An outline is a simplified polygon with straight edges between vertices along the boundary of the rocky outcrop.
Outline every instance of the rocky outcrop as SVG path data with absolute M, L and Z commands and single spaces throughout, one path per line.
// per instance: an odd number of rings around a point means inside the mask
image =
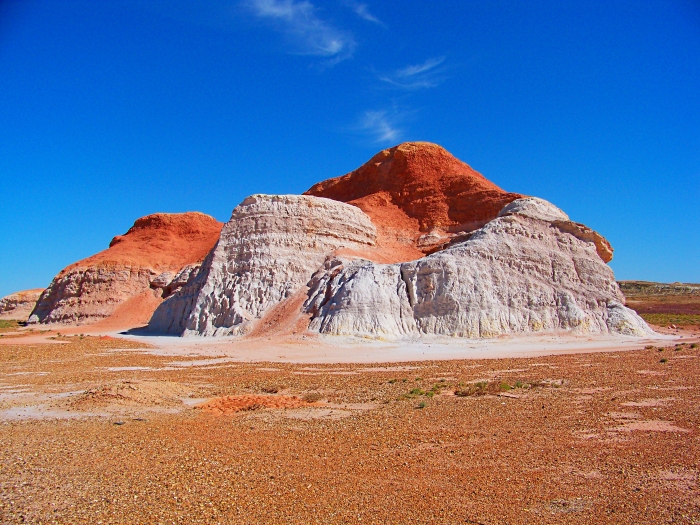
M 26 321 L 34 308 L 44 290 L 44 288 L 21 291 L 11 294 L 0 299 L 0 319 L 5 320 L 13 320 Z
M 487 338 L 505 334 L 561 330 L 577 333 L 615 333 L 639 336 L 651 335 L 651 330 L 637 314 L 623 306 L 624 299 L 611 270 L 599 255 L 600 236 L 571 222 L 566 214 L 548 202 L 534 198 L 524 198 L 505 205 L 497 217 L 475 232 L 466 240 L 416 261 L 386 265 L 365 260 L 334 258 L 326 261 L 324 267 L 311 279 L 309 297 L 303 307 L 312 317 L 309 329 L 320 333 L 393 339 L 428 334 L 476 338 Z
M 172 289 L 178 273 L 186 266 L 201 261 L 211 249 L 217 240 L 222 224 L 208 215 L 193 212 L 178 214 L 158 213 L 138 219 L 125 235 L 114 237 L 108 249 L 67 267 L 56 276 L 38 301 L 29 322 L 84 324 L 94 322 L 112 315 L 119 306 L 127 301 L 150 291 L 158 297 L 162 297 L 164 289 Z M 146 320 L 158 301 L 139 301 L 140 307 L 150 308 Z
M 309 196 L 283 195 L 252 195 L 234 209 L 230 221 L 224 226 L 217 244 L 204 261 L 200 270 L 176 293 L 159 306 L 148 325 L 153 332 L 183 335 L 234 335 L 248 332 L 267 311 L 302 290 L 313 274 L 320 267 L 327 256 L 346 250 L 360 252 L 373 249 L 376 241 L 376 230 L 367 216 L 357 207 L 327 199 Z
M 305 193 L 354 204 L 367 214 L 378 229 L 378 249 L 368 255 L 377 262 L 402 262 L 417 259 L 450 243 L 456 237 L 475 230 L 495 218 L 504 205 L 523 196 L 506 192 L 438 145 L 425 142 L 411 142 L 381 151 L 357 170 L 342 176 L 317 183 Z

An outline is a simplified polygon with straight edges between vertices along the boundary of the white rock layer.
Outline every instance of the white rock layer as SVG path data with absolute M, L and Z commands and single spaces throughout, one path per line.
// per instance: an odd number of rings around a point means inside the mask
M 561 210 L 539 198 L 524 198 L 506 205 L 499 216 L 477 231 L 467 240 L 419 260 L 400 264 L 383 265 L 364 260 L 330 259 L 313 277 L 305 310 L 313 315 L 309 329 L 325 334 L 358 336 L 393 339 L 424 334 L 432 334 L 474 338 L 487 338 L 505 334 L 563 330 L 575 333 L 615 333 L 638 336 L 652 335 L 652 331 L 636 313 L 622 305 L 624 299 L 611 270 L 604 262 L 600 253 L 601 242 L 608 243 L 600 235 L 570 220 Z
M 200 270 L 190 278 L 189 282 L 159 306 L 148 325 L 153 332 L 183 335 L 232 335 L 245 333 L 271 308 L 301 289 L 322 265 L 327 256 L 342 248 L 362 251 L 376 244 L 376 230 L 369 218 L 359 209 L 347 204 L 319 197 L 290 195 L 252 195 L 233 210 L 231 220 L 224 226 L 217 244 L 204 261 Z

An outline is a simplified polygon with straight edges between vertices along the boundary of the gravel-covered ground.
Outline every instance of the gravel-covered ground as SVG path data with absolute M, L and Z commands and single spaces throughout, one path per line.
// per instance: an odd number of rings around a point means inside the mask
M 689 343 L 629 351 L 515 359 L 443 361 L 391 364 L 298 365 L 274 363 L 241 363 L 193 356 L 190 362 L 150 353 L 137 342 L 95 337 L 61 337 L 46 344 L 0 344 L 0 523 L 504 523 L 700 523 L 700 348 Z

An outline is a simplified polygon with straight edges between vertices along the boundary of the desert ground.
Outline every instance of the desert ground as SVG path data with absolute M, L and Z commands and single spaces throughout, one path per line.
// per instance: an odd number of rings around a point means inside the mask
M 262 338 L 238 341 L 146 337 L 94 330 L 89 327 L 32 329 L 5 321 L 0 344 L 0 522 L 9 523 L 700 523 L 700 392 L 700 326 L 655 327 L 664 334 L 655 340 L 538 337 L 530 340 L 431 342 L 405 344 L 300 338 L 286 341 Z

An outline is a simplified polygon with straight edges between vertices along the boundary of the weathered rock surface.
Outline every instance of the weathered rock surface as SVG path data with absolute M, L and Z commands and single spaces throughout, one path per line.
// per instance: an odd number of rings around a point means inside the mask
M 425 142 L 411 142 L 381 151 L 357 170 L 342 176 L 317 183 L 305 193 L 354 204 L 367 214 L 378 229 L 378 249 L 365 255 L 376 262 L 402 262 L 417 259 L 449 243 L 455 235 L 473 231 L 495 218 L 504 205 L 523 196 L 506 192 L 438 145 Z
M 200 270 L 176 293 L 159 306 L 148 325 L 153 332 L 183 335 L 198 334 L 215 336 L 246 333 L 269 310 L 300 291 L 327 257 L 342 250 L 358 251 L 371 250 L 376 243 L 376 230 L 368 217 L 357 207 L 327 199 L 310 196 L 284 195 L 252 195 L 234 209 L 230 220 L 224 227 L 217 245 L 205 259 Z
M 188 282 L 190 278 L 194 276 L 199 271 L 201 264 L 197 263 L 184 266 L 175 276 L 172 272 L 165 272 L 159 275 L 150 282 L 150 287 L 155 290 L 160 290 L 160 297 L 167 298 L 178 290 Z
M 108 249 L 71 265 L 60 272 L 41 296 L 30 318 L 30 322 L 83 324 L 91 323 L 110 316 L 123 303 L 129 300 L 131 309 L 144 308 L 149 311 L 143 313 L 147 320 L 158 302 L 149 300 L 133 302 L 133 299 L 151 291 L 159 297 L 164 293 L 161 289 L 171 287 L 170 276 L 177 280 L 176 274 L 185 266 L 201 261 L 216 243 L 222 224 L 210 216 L 195 212 L 178 214 L 158 213 L 138 219 L 125 235 L 114 237 Z
M 637 314 L 623 306 L 624 298 L 610 270 L 599 254 L 602 237 L 586 228 L 571 222 L 566 214 L 548 202 L 534 198 L 524 198 L 506 205 L 496 217 L 464 241 L 416 261 L 386 265 L 365 260 L 331 259 L 311 279 L 309 297 L 304 305 L 305 311 L 312 315 L 310 330 L 326 334 L 374 337 L 391 339 L 424 334 L 432 334 L 476 338 L 494 337 L 503 334 L 564 330 L 576 333 L 615 333 L 639 336 L 651 335 L 651 330 Z
M 17 292 L 4 297 L 0 301 L 0 319 L 5 320 L 13 320 L 26 321 L 31 313 L 44 290 L 43 288 L 39 288 Z

